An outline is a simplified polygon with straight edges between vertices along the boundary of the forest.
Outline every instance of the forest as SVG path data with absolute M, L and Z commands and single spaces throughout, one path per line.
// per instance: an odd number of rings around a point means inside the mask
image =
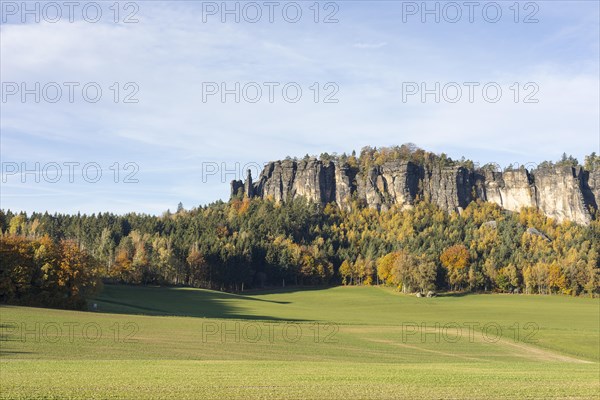
M 508 212 L 491 203 L 476 201 L 459 213 L 447 213 L 425 199 L 420 199 L 413 207 L 378 211 L 355 202 L 350 210 L 343 210 L 332 204 L 321 206 L 302 199 L 278 203 L 269 200 L 239 196 L 227 202 L 220 201 L 188 210 L 183 208 L 157 216 L 134 213 L 119 215 L 108 213 L 77 215 L 39 213 L 27 214 L 0 210 L 1 242 L 0 301 L 15 304 L 42 304 L 73 308 L 85 307 L 85 295 L 101 289 L 101 281 L 141 285 L 179 285 L 235 292 L 251 289 L 297 285 L 389 285 L 405 293 L 425 293 L 429 291 L 490 292 L 599 296 L 600 292 L 600 221 L 596 217 L 588 227 L 566 221 L 559 223 L 532 209 L 523 209 L 517 213 Z

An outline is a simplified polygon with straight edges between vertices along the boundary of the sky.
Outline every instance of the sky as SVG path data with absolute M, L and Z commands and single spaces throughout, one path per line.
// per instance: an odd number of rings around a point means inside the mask
M 598 1 L 446 2 L 363 1 L 229 2 L 171 1 L 79 2 L 71 9 L 62 2 L 0 2 L 0 80 L 2 84 L 0 119 L 0 155 L 2 166 L 0 208 L 16 211 L 61 213 L 140 212 L 158 215 L 182 202 L 186 209 L 229 198 L 229 180 L 243 178 L 248 168 L 256 175 L 267 161 L 311 154 L 352 152 L 368 145 L 376 147 L 412 143 L 426 150 L 484 163 L 534 165 L 544 160 L 556 160 L 565 152 L 583 161 L 584 156 L 600 149 L 600 10 Z

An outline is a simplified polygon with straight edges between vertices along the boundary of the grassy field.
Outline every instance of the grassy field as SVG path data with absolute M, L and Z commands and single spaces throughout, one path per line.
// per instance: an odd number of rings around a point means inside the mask
M 97 304 L 97 312 L 78 312 L 20 307 L 0 307 L 2 335 L 0 358 L 0 398 L 132 398 L 321 399 L 342 398 L 381 399 L 404 398 L 565 398 L 598 399 L 600 395 L 600 300 L 551 296 L 474 295 L 421 298 L 401 295 L 383 287 L 342 287 L 318 290 L 286 291 L 237 295 L 195 289 L 106 286 L 104 292 L 91 302 Z

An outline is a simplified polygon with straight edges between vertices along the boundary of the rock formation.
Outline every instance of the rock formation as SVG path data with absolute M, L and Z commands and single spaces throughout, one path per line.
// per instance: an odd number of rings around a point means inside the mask
M 503 172 L 494 172 L 486 171 L 484 174 L 484 192 L 479 194 L 479 198 L 492 202 L 509 211 L 518 211 L 523 207 L 536 207 L 536 189 L 533 182 L 533 178 L 527 170 L 523 169 L 511 170 Z
M 289 159 L 268 163 L 257 180 L 253 182 L 249 170 L 246 181 L 232 181 L 231 186 L 232 196 L 241 194 L 250 197 L 268 198 L 278 202 L 284 202 L 300 197 L 322 204 L 334 203 L 347 210 L 355 199 L 373 208 L 385 210 L 392 206 L 411 207 L 418 198 L 427 199 L 448 212 L 461 212 L 469 203 L 478 199 L 495 203 L 508 211 L 518 211 L 524 207 L 535 207 L 546 215 L 560 221 L 569 220 L 579 224 L 589 224 L 592 218 L 591 210 L 597 210 L 600 193 L 600 171 L 589 172 L 581 168 L 565 167 L 555 167 L 530 171 L 523 169 L 494 172 L 487 170 L 473 170 L 460 166 L 443 167 L 431 162 L 423 165 L 405 161 L 393 161 L 361 171 L 339 161 L 321 161 L 314 157 L 298 161 Z
M 590 222 L 591 216 L 584 200 L 584 191 L 586 191 L 586 186 L 582 179 L 583 170 L 570 167 L 557 168 L 537 170 L 535 174 L 536 200 L 536 205 L 541 212 L 548 216 L 556 219 L 560 221 L 565 220 L 569 220 L 583 224 Z

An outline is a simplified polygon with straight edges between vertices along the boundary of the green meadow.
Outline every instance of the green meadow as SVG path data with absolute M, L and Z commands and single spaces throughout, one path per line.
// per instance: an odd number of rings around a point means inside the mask
M 107 285 L 101 295 L 89 302 L 98 305 L 96 311 L 82 312 L 11 306 L 1 306 L 0 391 L 1 399 L 61 398 L 102 399 L 212 398 L 231 399 L 343 399 L 538 398 L 597 399 L 600 394 L 600 300 L 559 296 L 487 295 L 442 296 L 434 298 L 416 298 L 378 287 L 345 287 L 248 293 L 240 295 L 188 288 L 162 288 Z

